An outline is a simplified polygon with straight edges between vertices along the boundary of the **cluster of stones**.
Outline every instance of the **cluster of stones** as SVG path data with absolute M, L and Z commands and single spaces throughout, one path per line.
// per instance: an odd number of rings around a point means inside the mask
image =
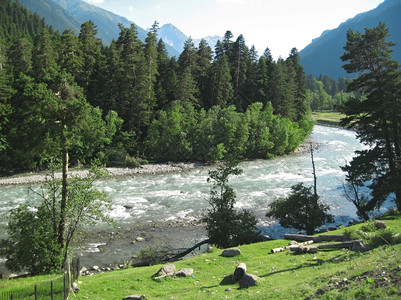
M 125 269 L 125 265 L 121 264 L 115 267 L 104 267 L 100 268 L 99 266 L 93 266 L 89 269 L 88 269 L 85 267 L 83 267 L 80 271 L 80 275 L 83 276 L 91 276 L 95 273 L 108 272 L 112 271 L 117 270 Z
M 160 270 L 152 277 L 156 280 L 169 276 L 189 277 L 193 275 L 194 271 L 192 268 L 183 268 L 177 271 L 177 270 L 174 264 L 167 264 L 163 266 L 162 266 Z M 123 298 L 123 300 L 136 300 L 147 299 L 146 295 L 131 295 Z
M 255 275 L 249 274 L 247 272 L 247 268 L 245 263 L 240 263 L 236 268 L 232 276 L 233 281 L 238 282 L 239 284 L 240 289 L 248 288 L 252 286 L 255 286 L 258 279 L 259 278 Z M 232 249 L 227 249 L 223 251 L 222 256 L 225 257 L 234 257 L 240 255 L 241 253 L 240 249 L 234 248 L 230 248 Z
M 177 271 L 175 265 L 173 264 L 166 264 L 155 274 L 153 278 L 156 280 L 159 279 L 169 276 L 189 277 L 193 275 L 194 271 L 192 268 L 183 268 Z
M 244 263 L 240 263 L 236 268 L 232 276 L 233 281 L 238 282 L 240 289 L 248 288 L 252 286 L 255 286 L 258 278 L 257 276 L 247 273 L 247 268 Z M 177 270 L 174 264 L 166 264 L 160 268 L 160 269 L 152 278 L 156 280 L 171 276 L 188 277 L 193 276 L 194 272 L 193 268 L 183 268 L 177 271 Z M 223 251 L 221 255 L 223 257 L 233 257 L 241 255 L 241 251 L 236 248 L 231 248 Z M 131 296 L 124 297 L 123 300 L 134 300 L 147 299 L 146 295 L 129 295 Z M 231 289 L 225 289 L 228 291 Z

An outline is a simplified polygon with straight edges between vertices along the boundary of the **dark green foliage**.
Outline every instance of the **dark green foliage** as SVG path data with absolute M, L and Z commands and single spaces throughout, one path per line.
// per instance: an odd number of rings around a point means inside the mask
M 134 24 L 127 28 L 120 24 L 118 38 L 105 47 L 97 36 L 98 31 L 95 23 L 91 20 L 83 22 L 78 37 L 69 29 L 60 34 L 41 23 L 16 2 L 2 0 L 0 25 L 4 29 L 0 51 L 1 90 L 0 113 L 3 118 L 0 124 L 0 166 L 7 169 L 42 169 L 60 148 L 61 129 L 65 124 L 67 131 L 63 131 L 68 139 L 68 150 L 72 164 L 85 163 L 97 158 L 107 165 L 134 165 L 143 159 L 159 161 L 216 161 L 232 156 L 239 158 L 267 158 L 292 152 L 312 130 L 307 104 L 309 99 L 305 91 L 305 77 L 295 48 L 287 60 L 274 61 L 267 50 L 260 59 L 254 47 L 248 48 L 242 35 L 233 40 L 233 35 L 229 30 L 215 48 L 215 54 L 204 39 L 197 48 L 191 39 L 187 40 L 178 59 L 168 57 L 165 43 L 156 39 L 158 26 L 155 22 L 143 43 Z
M 305 187 L 301 182 L 291 187 L 292 191 L 288 198 L 283 198 L 275 201 L 271 204 L 270 209 L 266 216 L 276 218 L 284 228 L 294 228 L 300 230 L 305 230 L 307 234 L 313 234 L 316 228 L 328 222 L 333 222 L 333 217 L 327 213 L 329 206 L 319 203 L 319 197 L 311 191 L 312 187 Z
M 61 216 L 61 180 L 55 178 L 54 171 L 40 189 L 30 189 L 33 199 L 32 203 L 24 204 L 12 210 L 7 227 L 8 237 L 0 242 L 0 254 L 7 258 L 6 267 L 15 272 L 26 270 L 33 275 L 60 272 L 63 268 L 67 258 L 67 252 L 72 242 L 83 225 L 93 225 L 99 222 L 112 223 L 111 219 L 106 216 L 106 212 L 110 210 L 111 204 L 106 192 L 99 190 L 93 186 L 93 182 L 105 175 L 103 171 L 93 167 L 91 174 L 84 178 L 73 177 L 69 181 L 68 203 L 65 210 L 66 222 L 65 238 L 62 246 L 58 240 L 58 226 Z
M 145 144 L 147 153 L 151 159 L 158 161 L 190 161 L 194 160 L 201 161 L 217 161 L 231 157 L 241 159 L 245 157 L 265 159 L 291 152 L 297 148 L 311 131 L 313 124 L 309 119 L 298 123 L 294 123 L 289 120 L 273 114 L 272 104 L 268 104 L 264 109 L 262 103 L 254 103 L 248 107 L 245 113 L 237 112 L 234 105 L 224 108 L 215 105 L 207 111 L 196 111 L 193 106 L 176 101 L 172 103 L 170 109 L 160 112 L 150 125 Z
M 353 18 L 349 19 L 342 23 L 335 29 L 326 31 L 319 37 L 315 39 L 306 47 L 300 52 L 302 59 L 301 60 L 307 74 L 313 74 L 316 78 L 323 74 L 327 74 L 330 78 L 348 77 L 355 78 L 358 74 L 347 74 L 342 67 L 343 63 L 340 58 L 343 53 L 343 47 L 346 42 L 346 36 L 349 29 L 356 31 L 362 31 L 366 28 L 376 27 L 379 22 L 384 22 L 392 33 L 388 40 L 394 42 L 398 45 L 394 49 L 393 59 L 401 62 L 401 35 L 398 34 L 400 25 L 399 20 L 399 15 L 401 15 L 401 2 L 397 0 L 387 0 L 381 1 L 377 8 L 357 15 Z
M 256 236 L 256 227 L 257 221 L 254 215 L 247 210 L 237 211 L 234 207 L 236 200 L 236 193 L 228 184 L 228 179 L 230 175 L 240 175 L 243 171 L 238 168 L 233 163 L 227 162 L 215 170 L 209 172 L 210 178 L 207 180 L 213 182 L 213 184 L 208 201 L 211 206 L 203 220 L 206 222 L 206 228 L 211 244 L 214 244 L 221 248 L 225 248 L 242 244 L 251 243 Z
M 356 152 L 357 156 L 347 165 L 342 168 L 347 172 L 347 181 L 354 183 L 359 186 L 367 185 L 371 190 L 371 198 L 365 206 L 366 212 L 382 205 L 390 194 L 394 194 L 397 209 L 401 211 L 401 189 L 399 184 L 401 176 L 401 170 L 399 162 L 401 161 L 401 142 L 400 137 L 401 121 L 401 72 L 399 63 L 391 58 L 391 48 L 394 44 L 386 40 L 390 33 L 384 23 L 380 23 L 377 27 L 366 29 L 364 33 L 348 31 L 347 42 L 342 60 L 348 62 L 343 66 L 348 73 L 359 73 L 359 76 L 348 85 L 348 90 L 364 96 L 351 98 L 340 110 L 347 116 L 342 120 L 342 124 L 354 129 L 361 142 L 371 147 L 367 149 Z
M 44 19 L 41 19 L 38 15 L 34 14 L 32 15 L 26 8 L 21 5 L 16 1 L 4 0 L 0 0 L 0 40 L 6 39 L 7 40 L 16 40 L 23 37 L 28 37 L 32 40 L 40 32 L 46 27 Z
M 6 240 L 2 240 L 0 246 L 0 251 L 2 256 L 6 257 L 6 267 L 13 272 L 17 272 L 25 270 L 33 275 L 42 274 L 46 274 L 58 272 L 62 269 L 62 264 L 63 260 L 59 245 L 57 244 L 56 233 L 53 229 L 52 222 L 44 204 L 37 209 L 26 204 L 20 206 L 11 212 L 7 227 L 9 236 Z

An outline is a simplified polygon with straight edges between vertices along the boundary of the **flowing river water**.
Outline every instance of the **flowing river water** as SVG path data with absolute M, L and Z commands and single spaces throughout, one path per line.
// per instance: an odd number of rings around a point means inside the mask
M 212 184 L 207 182 L 208 172 L 212 167 L 200 167 L 185 172 L 134 176 L 128 177 L 118 177 L 96 183 L 98 187 L 109 192 L 113 205 L 111 216 L 117 223 L 118 228 L 111 228 L 100 225 L 95 228 L 87 228 L 86 247 L 77 253 L 82 256 L 83 265 L 115 263 L 127 261 L 141 248 L 168 245 L 175 248 L 192 246 L 206 237 L 204 229 L 198 222 L 202 214 L 209 206 L 206 200 Z M 239 176 L 233 176 L 228 183 L 236 190 L 237 198 L 236 207 L 249 209 L 257 215 L 263 233 L 274 238 L 280 238 L 287 230 L 264 216 L 270 203 L 280 197 L 288 195 L 292 185 L 302 181 L 306 186 L 314 185 L 310 152 L 304 151 L 269 160 L 244 161 L 240 165 L 244 172 Z M 339 167 L 352 159 L 355 150 L 363 149 L 364 145 L 360 144 L 352 131 L 316 125 L 309 139 L 320 146 L 314 152 L 314 157 L 317 179 L 317 190 L 321 200 L 331 208 L 331 212 L 335 217 L 335 223 L 327 226 L 346 224 L 356 218 L 355 207 L 343 197 L 343 188 L 344 174 Z M 5 227 L 9 210 L 28 200 L 28 186 L 20 185 L 0 186 L 0 238 L 5 237 Z M 144 238 L 144 242 L 134 242 L 137 237 Z

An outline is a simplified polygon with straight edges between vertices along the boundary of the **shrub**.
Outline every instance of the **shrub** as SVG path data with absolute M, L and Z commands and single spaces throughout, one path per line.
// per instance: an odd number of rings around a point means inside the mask
M 302 183 L 299 183 L 291 187 L 292 191 L 288 198 L 283 198 L 275 201 L 271 204 L 270 211 L 265 215 L 268 217 L 273 217 L 279 220 L 280 224 L 284 227 L 288 228 L 292 227 L 301 230 L 305 230 L 307 234 L 313 234 L 316 228 L 328 222 L 332 222 L 333 218 L 331 214 L 327 213 L 329 206 L 319 203 L 319 197 L 311 192 L 311 187 L 304 187 Z
M 238 212 L 233 208 L 236 201 L 236 195 L 234 191 L 228 184 L 228 177 L 231 175 L 238 175 L 242 173 L 241 169 L 235 167 L 234 163 L 227 163 L 213 171 L 208 172 L 210 177 L 208 181 L 213 180 L 213 184 L 208 201 L 211 206 L 203 220 L 207 223 L 206 228 L 210 242 L 221 248 L 225 248 L 238 245 L 252 242 L 256 236 L 256 227 L 257 221 L 255 217 L 250 211 L 246 210 Z

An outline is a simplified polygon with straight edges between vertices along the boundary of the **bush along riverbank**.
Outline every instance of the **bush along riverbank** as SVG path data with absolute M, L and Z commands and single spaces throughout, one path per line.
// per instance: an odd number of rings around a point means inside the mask
M 347 235 L 350 239 L 358 239 L 365 245 L 371 245 L 363 252 L 355 251 L 347 247 L 330 249 L 317 246 L 317 252 L 300 254 L 289 250 L 271 254 L 272 249 L 288 246 L 290 241 L 286 240 L 277 240 L 241 246 L 238 247 L 237 256 L 229 257 L 223 256 L 223 249 L 212 248 L 209 252 L 174 263 L 175 272 L 167 276 L 161 276 L 159 272 L 163 265 L 159 265 L 137 268 L 129 268 L 113 272 L 96 271 L 94 276 L 81 276 L 77 282 L 80 291 L 75 294 L 76 299 L 122 299 L 129 295 L 145 296 L 149 299 L 157 298 L 194 299 L 267 299 L 367 299 L 371 298 L 397 299 L 401 298 L 401 267 L 399 259 L 401 252 L 401 214 L 385 215 L 381 219 L 383 226 L 379 226 L 373 221 L 339 229 L 330 233 Z M 9 291 L 13 289 L 31 285 L 32 279 L 0 280 L 0 288 Z M 250 281 L 255 280 L 255 286 L 246 285 L 242 287 L 240 282 L 235 281 L 243 270 Z M 188 274 L 182 271 L 192 269 L 192 274 L 186 277 L 178 274 Z M 169 270 L 168 266 L 163 270 Z

